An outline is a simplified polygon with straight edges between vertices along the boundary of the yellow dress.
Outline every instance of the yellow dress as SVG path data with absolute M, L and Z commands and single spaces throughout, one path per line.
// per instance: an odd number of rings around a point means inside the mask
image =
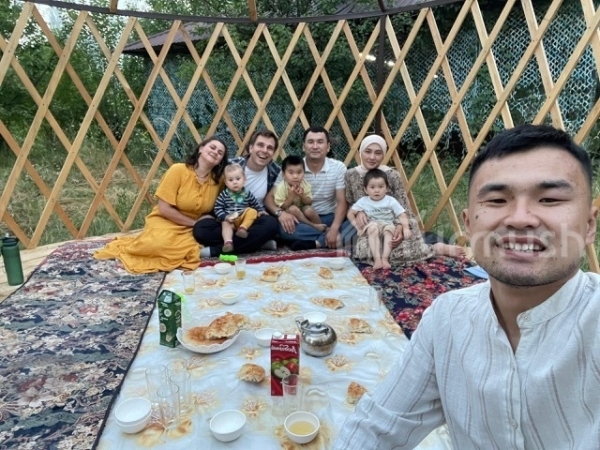
M 192 227 L 179 225 L 160 215 L 157 204 L 146 218 L 144 230 L 138 236 L 117 238 L 93 255 L 97 259 L 119 259 L 130 273 L 147 273 L 161 271 L 170 271 L 177 268 L 188 269 L 196 269 L 200 262 L 200 246 L 193 237 Z M 201 215 L 211 213 L 217 197 L 222 188 L 222 183 L 216 183 L 211 177 L 202 184 L 198 181 L 194 169 L 181 162 L 170 167 L 164 175 L 156 191 L 156 197 L 178 208 L 181 213 L 193 219 L 198 219 Z

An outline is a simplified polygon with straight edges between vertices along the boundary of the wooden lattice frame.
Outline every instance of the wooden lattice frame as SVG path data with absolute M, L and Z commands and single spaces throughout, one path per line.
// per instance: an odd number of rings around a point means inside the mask
M 445 208 L 458 238 L 463 238 L 463 232 L 450 197 L 498 116 L 507 128 L 514 126 L 508 99 L 528 63 L 534 58 L 540 71 L 546 98 L 533 123 L 541 123 L 548 113 L 556 127 L 565 128 L 558 99 L 587 46 L 592 48 L 598 74 L 600 74 L 600 9 L 596 10 L 592 0 L 580 0 L 587 27 L 558 78 L 553 81 L 542 40 L 564 0 L 553 0 L 542 20 L 537 21 L 531 0 L 507 0 L 491 32 L 487 32 L 478 0 L 466 0 L 445 40 L 441 38 L 432 9 L 421 9 L 404 43 L 399 43 L 391 21 L 386 19 L 379 20 L 363 49 L 358 48 L 348 22 L 339 20 L 322 54 L 318 51 L 308 24 L 299 23 L 283 55 L 279 54 L 266 24 L 257 24 L 254 34 L 243 54 L 238 53 L 226 24 L 216 23 L 202 55 L 198 54 L 190 36 L 179 20 L 173 22 L 160 53 L 156 54 L 137 19 L 128 18 L 116 48 L 109 49 L 87 11 L 80 11 L 68 41 L 61 47 L 34 3 L 25 3 L 9 41 L 0 35 L 0 85 L 11 67 L 39 108 L 26 137 L 20 146 L 0 117 L 0 134 L 17 158 L 0 198 L 0 217 L 28 248 L 37 247 L 53 211 L 75 238 L 85 237 L 101 204 L 123 232 L 130 228 L 144 201 L 153 202 L 149 190 L 162 161 L 172 165 L 167 149 L 182 119 L 198 142 L 201 138 L 186 109 L 197 82 L 202 78 L 218 106 L 207 134 L 212 134 L 221 121 L 225 121 L 238 148 L 243 150 L 260 120 L 273 129 L 267 110 L 268 102 L 282 81 L 295 108 L 280 139 L 283 146 L 298 120 L 306 128 L 309 124 L 303 110 L 316 83 L 320 78 L 333 105 L 325 126 L 329 127 L 337 120 L 351 149 L 345 160 L 346 165 L 357 158 L 357 143 L 362 140 L 379 113 L 381 131 L 390 145 L 384 160 L 399 169 L 407 188 L 413 209 L 420 221 L 419 209 L 410 191 L 429 163 L 440 190 L 440 198 L 423 229 L 431 229 Z M 27 23 L 33 17 L 59 58 L 46 91 L 41 96 L 14 55 Z M 507 83 L 503 85 L 491 47 L 513 9 L 520 3 L 528 24 L 531 41 Z M 89 94 L 68 60 L 84 25 L 88 28 L 108 62 L 107 70 L 93 96 Z M 67 152 L 63 168 L 52 188 L 47 186 L 28 158 L 43 119 L 47 121 Z M 23 169 L 31 177 L 47 201 L 33 235 L 29 237 L 6 210 Z M 58 82 L 66 72 L 89 108 L 72 143 L 49 110 Z M 461 103 L 485 63 L 497 98 L 493 108 L 476 137 L 471 135 Z M 462 86 L 457 89 L 448 58 L 448 52 L 469 14 L 475 23 L 481 50 Z M 143 91 L 136 97 L 118 66 L 124 48 L 134 29 L 140 38 L 153 64 Z M 97 108 L 113 74 L 118 79 L 134 109 L 121 139 L 117 140 Z M 79 169 L 95 194 L 81 227 L 77 228 L 59 203 L 60 194 L 73 164 Z M 115 153 L 99 185 L 78 154 L 92 121 L 97 122 Z M 177 31 L 182 33 L 187 48 L 197 66 L 185 94 L 180 98 L 164 68 L 164 62 Z M 417 93 L 405 60 L 420 30 L 427 25 L 438 55 Z M 178 109 L 164 138 L 160 138 L 144 111 L 151 89 L 160 77 Z M 452 119 L 457 121 L 467 154 L 448 185 L 435 150 Z M 439 69 L 443 71 L 452 103 L 434 134 L 430 135 L 421 105 Z M 136 200 L 124 222 L 104 195 L 120 162 L 124 166 L 139 190 Z M 219 36 L 223 37 L 238 67 L 225 94 L 222 98 L 205 68 Z M 261 37 L 265 40 L 278 68 L 261 99 L 245 66 Z M 135 127 L 141 123 L 158 150 L 149 172 L 143 179 L 128 159 L 124 151 Z M 354 68 L 341 92 L 336 94 L 324 65 L 341 35 L 345 38 L 355 60 Z M 382 32 L 386 35 L 396 60 L 382 86 L 375 90 L 365 66 L 366 58 Z M 303 93 L 297 94 L 286 72 L 286 66 L 301 37 L 305 38 L 316 66 Z M 240 80 L 244 81 L 258 109 L 249 129 L 240 132 L 226 110 Z M 344 115 L 343 106 L 352 87 L 358 80 L 364 84 L 372 106 L 361 130 L 351 130 Z M 395 150 L 413 120 L 417 123 L 426 149 L 413 173 L 408 176 Z M 411 107 L 397 130 L 391 129 L 381 111 L 384 100 L 399 76 L 411 101 Z M 600 100 L 597 100 L 575 137 L 576 142 L 582 143 L 600 116 Z M 593 246 L 588 246 L 587 254 L 592 270 L 600 272 L 597 255 Z M 110 11 L 116 11 L 119 0 L 110 0 Z M 600 195 L 593 203 L 600 208 Z

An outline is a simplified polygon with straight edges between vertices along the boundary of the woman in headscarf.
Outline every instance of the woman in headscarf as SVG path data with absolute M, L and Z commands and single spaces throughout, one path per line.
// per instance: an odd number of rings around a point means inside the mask
M 416 219 L 411 211 L 406 192 L 400 175 L 395 169 L 381 164 L 387 151 L 387 144 L 383 138 L 377 135 L 371 135 L 364 138 L 359 147 L 360 165 L 347 171 L 345 178 L 346 194 L 346 199 L 349 207 L 362 197 L 366 195 L 363 186 L 363 176 L 371 169 L 377 168 L 385 172 L 388 178 L 389 188 L 388 195 L 397 199 L 406 211 L 409 217 L 409 224 L 412 237 L 408 240 L 402 240 L 401 233 L 395 233 L 392 239 L 392 245 L 393 249 L 390 258 L 391 265 L 408 264 L 424 260 L 436 255 L 442 255 L 456 257 L 462 257 L 466 255 L 465 249 L 459 246 L 446 244 L 441 242 L 431 245 L 425 243 Z M 372 261 L 368 243 L 367 236 L 363 236 L 357 239 L 354 251 L 354 257 L 360 260 Z M 364 227 L 368 220 L 364 213 L 358 213 L 355 218 L 359 226 Z

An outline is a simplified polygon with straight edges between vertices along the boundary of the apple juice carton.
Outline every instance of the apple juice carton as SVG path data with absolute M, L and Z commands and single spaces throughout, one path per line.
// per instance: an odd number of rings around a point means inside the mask
M 299 336 L 295 334 L 282 335 L 281 333 L 274 333 L 271 342 L 271 396 L 283 396 L 282 379 L 291 374 L 299 374 L 299 365 L 300 347 Z
M 158 297 L 159 319 L 160 345 L 163 345 L 174 348 L 180 344 L 176 337 L 177 329 L 181 327 L 181 297 L 175 293 L 168 290 L 163 290 Z

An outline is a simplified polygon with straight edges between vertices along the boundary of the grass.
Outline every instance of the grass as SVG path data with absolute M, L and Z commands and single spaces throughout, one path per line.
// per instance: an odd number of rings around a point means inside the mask
M 24 169 L 21 173 L 9 202 L 7 210 L 28 237 L 33 235 L 47 203 L 47 199 Z M 58 202 L 76 228 L 80 228 L 96 195 L 80 169 L 74 163 L 67 176 L 59 197 Z M 28 158 L 49 189 L 55 185 L 68 154 L 56 139 L 39 137 Z M 139 189 L 124 166 L 119 163 L 105 192 L 105 197 L 115 210 L 121 221 L 125 222 L 137 198 Z M 112 146 L 96 135 L 86 140 L 82 146 L 79 155 L 96 184 L 100 185 L 110 163 L 113 153 Z M 97 236 L 122 231 L 107 211 L 104 205 L 100 204 L 87 231 L 86 236 Z M 74 238 L 58 215 L 53 211 L 44 230 L 39 245 L 65 241 Z M 154 156 L 148 152 L 127 150 L 126 154 L 143 180 L 149 172 Z M 14 153 L 7 151 L 0 151 L 0 190 L 4 190 L 16 160 Z M 152 205 L 144 201 L 130 229 L 135 229 L 143 227 L 145 216 L 150 212 Z M 161 176 L 167 168 L 163 162 L 149 188 L 152 195 Z M 3 220 L 0 224 L 0 232 L 14 234 Z

